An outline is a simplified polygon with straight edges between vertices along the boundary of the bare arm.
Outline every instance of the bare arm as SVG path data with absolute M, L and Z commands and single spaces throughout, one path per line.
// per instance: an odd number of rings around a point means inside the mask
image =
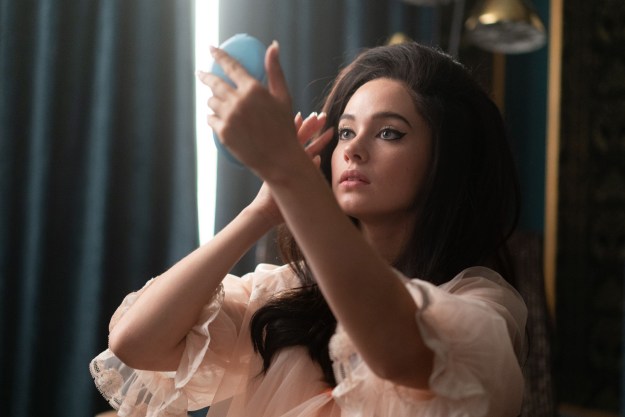
M 252 209 L 245 209 L 210 241 L 184 258 L 153 282 L 126 313 L 112 330 L 109 337 L 109 348 L 127 365 L 137 369 L 166 370 L 176 370 L 185 347 L 185 336 L 195 323 L 203 306 L 209 302 L 215 290 L 227 273 L 240 258 L 272 225 Z
M 110 348 L 124 363 L 137 369 L 164 370 L 176 370 L 185 347 L 185 337 L 195 323 L 202 309 L 210 300 L 221 281 L 239 259 L 259 239 L 274 226 L 284 222 L 267 186 L 263 186 L 254 201 L 210 241 L 187 256 L 153 282 L 141 295 L 135 303 L 124 315 L 112 330 L 109 339 Z M 298 113 L 295 119 L 295 127 L 301 143 L 305 142 L 325 124 L 323 116 L 312 115 L 304 121 Z M 326 134 L 320 136 L 304 150 L 299 146 L 308 160 L 320 150 L 331 136 Z
M 373 371 L 381 377 L 417 388 L 426 388 L 431 371 L 433 355 L 421 339 L 415 318 L 417 306 L 405 287 L 385 261 L 366 241 L 337 205 L 331 192 L 319 174 L 303 159 L 297 169 L 268 180 L 275 199 L 285 219 L 306 257 L 322 291 L 333 311 L 350 336 L 362 357 Z
M 294 136 L 286 128 L 284 120 L 289 111 L 290 99 L 278 61 L 276 44 L 268 49 L 266 62 L 269 78 L 269 90 L 265 90 L 249 77 L 242 68 L 222 51 L 214 51 L 215 57 L 238 86 L 236 91 L 214 77 L 208 77 L 206 81 L 217 95 L 210 105 L 216 113 L 208 121 L 231 151 L 268 183 L 285 220 L 304 253 L 331 308 L 350 336 L 362 357 L 376 374 L 391 381 L 418 388 L 427 388 L 434 354 L 423 343 L 415 321 L 416 305 L 405 287 L 386 262 L 368 243 L 339 208 L 330 189 L 321 175 L 294 140 L 284 141 Z M 265 133 L 258 138 L 258 132 Z

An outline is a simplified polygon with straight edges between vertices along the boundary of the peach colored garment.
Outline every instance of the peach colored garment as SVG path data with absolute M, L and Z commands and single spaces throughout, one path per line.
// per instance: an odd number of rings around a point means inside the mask
M 524 382 L 517 357 L 523 357 L 526 308 L 519 294 L 496 273 L 484 267 L 469 268 L 450 281 L 438 287 L 421 280 L 398 276 L 406 285 L 419 307 L 415 317 L 424 340 L 435 353 L 434 369 L 429 381 L 431 390 L 423 391 L 399 386 L 375 376 L 361 359 L 340 324 L 330 342 L 330 352 L 338 385 L 333 389 L 323 382 L 321 369 L 311 361 L 303 347 L 286 348 L 279 353 L 265 376 L 260 375 L 261 361 L 252 348 L 248 328 L 251 315 L 275 293 L 298 286 L 299 282 L 287 266 L 259 265 L 256 271 L 241 278 L 227 276 L 187 337 L 187 347 L 177 371 L 168 373 L 136 370 L 127 367 L 108 349 L 91 361 L 90 368 L 97 387 L 121 416 L 186 416 L 186 411 L 211 405 L 208 417 L 399 417 L 403 416 L 442 417 L 478 416 L 499 417 L 518 416 L 520 409 Z M 127 296 L 111 320 L 111 328 L 140 295 L 141 291 Z

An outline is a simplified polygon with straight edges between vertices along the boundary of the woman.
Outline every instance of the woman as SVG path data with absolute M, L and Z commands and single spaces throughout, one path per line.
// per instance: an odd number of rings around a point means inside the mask
M 505 255 L 505 242 L 515 226 L 518 205 L 516 179 L 500 113 L 463 67 L 444 54 L 415 43 L 375 48 L 364 52 L 339 74 L 326 100 L 323 114 L 291 120 L 291 101 L 278 60 L 277 43 L 267 49 L 265 64 L 268 76 L 267 90 L 222 50 L 212 49 L 213 56 L 238 87 L 234 88 L 211 74 L 199 74 L 213 92 L 208 122 L 231 152 L 266 182 L 254 201 L 210 242 L 196 250 L 138 292 L 128 295 L 112 319 L 109 347 L 90 364 L 97 385 L 121 415 L 184 416 L 187 410 L 210 406 L 209 416 L 515 416 L 519 414 L 524 384 L 518 360 L 523 357 L 526 308 L 519 294 L 498 272 L 510 278 Z M 282 223 L 284 266 L 259 265 L 255 271 L 239 279 L 227 274 L 231 267 L 265 232 Z M 307 147 L 301 145 L 320 131 Z

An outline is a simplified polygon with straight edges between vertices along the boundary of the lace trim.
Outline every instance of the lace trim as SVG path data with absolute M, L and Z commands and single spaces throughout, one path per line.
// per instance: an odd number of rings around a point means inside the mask
M 103 397 L 117 410 L 121 405 L 123 397 L 119 395 L 123 384 L 123 378 L 119 372 L 113 369 L 103 369 L 104 361 L 100 360 L 93 360 L 90 364 L 90 372 L 94 380 L 95 385 Z
M 176 383 L 175 378 L 176 372 L 161 372 L 136 370 L 127 366 L 108 349 L 90 361 L 89 369 L 97 389 L 113 408 L 118 411 L 118 417 L 187 417 L 188 400 L 184 390 L 186 384 L 197 370 L 197 366 L 187 370 L 190 375 L 181 383 Z M 212 322 L 220 310 L 225 296 L 222 283 L 217 287 L 209 304 L 205 306 L 200 318 L 207 322 Z M 153 280 L 149 280 L 138 293 L 129 294 L 119 308 L 124 310 L 116 314 L 118 320 L 138 297 L 139 293 L 149 286 Z

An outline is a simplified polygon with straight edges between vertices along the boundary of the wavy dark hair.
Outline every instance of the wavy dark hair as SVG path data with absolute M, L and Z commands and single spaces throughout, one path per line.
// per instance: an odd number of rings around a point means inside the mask
M 336 127 L 340 117 L 354 92 L 365 83 L 378 78 L 387 78 L 403 82 L 412 96 L 417 109 L 430 126 L 432 134 L 431 168 L 425 182 L 418 208 L 420 213 L 402 254 L 393 262 L 393 266 L 409 277 L 418 277 L 438 285 L 446 282 L 468 266 L 485 265 L 495 269 L 514 285 L 514 278 L 505 244 L 516 227 L 520 203 L 518 180 L 504 122 L 498 108 L 465 67 L 441 51 L 415 43 L 405 44 L 378 47 L 366 50 L 340 72 L 327 95 L 323 109 L 327 114 L 327 127 Z M 251 325 L 251 333 L 255 349 L 263 356 L 265 372 L 270 365 L 273 355 L 284 347 L 298 345 L 306 346 L 312 359 L 319 363 L 329 384 L 335 384 L 328 352 L 328 342 L 335 330 L 336 321 L 317 286 L 304 257 L 288 229 L 284 225 L 279 232 L 278 240 L 283 260 L 290 265 L 302 283 L 301 288 L 280 294 L 256 312 Z M 327 179 L 331 181 L 331 157 L 338 140 L 337 135 L 321 154 L 321 168 Z

